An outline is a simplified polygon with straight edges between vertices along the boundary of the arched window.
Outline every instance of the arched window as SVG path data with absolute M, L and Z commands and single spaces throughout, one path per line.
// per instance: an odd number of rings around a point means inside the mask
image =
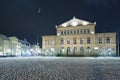
M 90 44 L 91 42 L 90 37 L 88 37 L 87 40 L 87 44 Z
M 80 52 L 81 54 L 84 53 L 84 48 L 82 47 L 80 47 Z
M 61 38 L 60 43 L 63 44 L 64 44 L 64 40 L 65 39 Z
M 102 46 L 99 50 L 99 51 L 102 57 L 103 55 L 103 49 Z
M 67 47 L 67 55 L 70 54 L 70 47 Z
M 109 56 L 111 55 L 111 50 L 108 46 L 106 49 L 106 53 L 108 57 Z
M 77 52 L 77 48 L 75 46 L 73 49 L 73 53 L 76 54 Z
M 87 52 L 89 55 L 91 50 L 90 47 L 87 47 Z
M 64 52 L 64 47 L 61 47 L 60 52 L 60 54 L 63 54 Z
M 110 37 L 106 37 L 106 43 L 109 44 L 110 42 Z

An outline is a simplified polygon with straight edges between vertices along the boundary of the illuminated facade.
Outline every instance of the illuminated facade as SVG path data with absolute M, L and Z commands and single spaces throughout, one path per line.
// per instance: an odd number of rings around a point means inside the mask
M 95 56 L 93 55 L 106 56 L 115 56 L 116 54 L 116 32 L 106 33 L 108 32 L 102 33 L 95 33 L 95 29 L 96 23 L 92 23 L 87 21 L 81 20 L 77 18 L 74 17 L 74 18 L 60 25 L 56 26 L 57 34 L 57 35 L 46 36 L 42 36 L 42 48 L 45 55 L 48 55 L 50 53 L 54 54 L 57 55 L 55 54 L 68 55 L 81 55 L 88 56 L 92 55 Z
M 22 40 L 20 40 L 16 37 L 15 36 L 11 37 L 8 37 L 2 34 L 0 34 L 0 57 L 3 56 L 24 56 L 31 55 L 30 51 L 31 49 L 30 44 L 26 39 Z
M 9 38 L 8 40 L 7 36 L 0 34 L 0 56 L 5 55 L 7 55 L 8 54 L 10 50 L 9 45 Z

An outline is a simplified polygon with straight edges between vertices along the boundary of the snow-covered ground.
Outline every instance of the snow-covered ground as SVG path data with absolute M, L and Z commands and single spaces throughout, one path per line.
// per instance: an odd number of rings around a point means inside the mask
M 120 58 L 104 57 L 92 58 L 94 57 L 14 57 L 16 58 L 13 57 L 9 58 L 0 58 L 0 80 L 120 80 Z

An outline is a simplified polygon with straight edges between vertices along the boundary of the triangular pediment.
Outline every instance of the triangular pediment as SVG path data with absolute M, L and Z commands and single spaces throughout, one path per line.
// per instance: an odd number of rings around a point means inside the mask
M 74 18 L 58 26 L 66 27 L 73 26 L 82 26 L 91 24 L 95 24 L 84 20 L 83 20 L 73 17 Z

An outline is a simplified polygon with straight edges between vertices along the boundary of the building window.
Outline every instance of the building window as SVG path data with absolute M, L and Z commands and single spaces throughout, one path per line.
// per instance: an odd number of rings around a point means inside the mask
M 110 37 L 106 37 L 106 43 L 109 44 L 110 42 Z
M 79 30 L 77 30 L 77 34 L 79 34 Z
M 76 34 L 76 30 L 74 30 L 74 34 Z
M 76 42 L 76 38 L 73 39 L 73 44 L 74 44 L 78 43 Z
M 61 47 L 60 52 L 60 54 L 63 54 L 64 52 L 64 47 Z
M 91 42 L 90 37 L 88 37 L 87 40 L 87 44 L 90 44 Z
M 65 29 L 64 34 L 66 34 L 66 30 Z
M 87 46 L 87 53 L 90 54 L 90 50 L 91 51 L 89 46 L 88 48 Z
M 70 47 L 67 47 L 67 55 L 70 54 Z
M 62 38 L 60 43 L 63 44 L 64 44 L 64 39 Z
M 49 44 L 49 40 L 46 40 L 45 44 L 46 43 L 47 46 Z
M 54 38 L 52 41 L 52 45 L 55 45 L 56 41 Z
M 87 29 L 86 33 L 90 33 L 90 31 L 91 30 Z
M 84 39 L 80 38 L 80 44 L 83 44 L 83 40 Z
M 83 33 L 82 29 L 80 29 L 80 33 Z
M 70 30 L 70 34 L 72 34 L 72 30 Z
M 102 44 L 102 37 L 99 37 L 98 39 L 98 43 L 101 44 Z
M 81 54 L 84 53 L 84 48 L 82 47 L 80 47 L 80 52 Z
M 76 54 L 77 52 L 77 48 L 75 46 L 73 49 L 73 53 Z
M 67 44 L 70 44 L 70 39 L 68 37 L 67 42 Z
M 69 30 L 67 30 L 67 34 L 69 34 Z
M 86 29 L 84 29 L 84 33 L 86 33 Z
M 64 34 L 62 30 L 61 33 L 62 36 Z

